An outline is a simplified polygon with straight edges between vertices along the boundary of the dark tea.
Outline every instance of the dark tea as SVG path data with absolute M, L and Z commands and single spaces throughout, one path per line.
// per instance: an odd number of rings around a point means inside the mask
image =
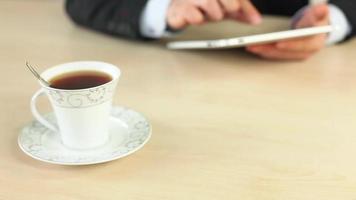
M 49 81 L 50 85 L 50 87 L 58 89 L 64 89 L 68 90 L 83 89 L 94 87 L 104 84 L 111 81 L 113 79 L 110 75 L 103 72 L 98 71 L 82 70 L 84 71 L 79 71 L 64 73 L 53 78 Z

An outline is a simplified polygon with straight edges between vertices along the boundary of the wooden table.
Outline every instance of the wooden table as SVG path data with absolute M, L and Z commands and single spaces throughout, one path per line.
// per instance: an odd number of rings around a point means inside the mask
M 185 199 L 264 200 L 323 200 L 356 199 L 356 64 L 355 59 L 356 41 L 328 48 L 305 62 L 273 62 L 259 59 L 240 50 L 208 51 L 168 51 L 158 42 L 143 43 L 109 37 L 74 26 L 64 14 L 62 1 L 4 0 L 0 2 L 0 22 L 1 26 L 0 49 L 1 72 L 0 125 L 1 130 L 0 151 L 0 200 L 46 199 L 67 200 L 76 199 L 179 200 Z M 23 126 L 33 120 L 29 107 L 30 97 L 39 87 L 24 66 L 26 59 L 43 70 L 55 64 L 80 60 L 101 60 L 119 65 L 123 74 L 114 103 L 126 106 L 144 113 L 153 125 L 153 137 L 143 149 L 128 157 L 104 164 L 78 167 L 58 166 L 37 161 L 23 154 L 17 145 L 17 137 Z M 228 22 L 190 30 L 178 37 L 191 37 L 198 33 L 203 37 L 212 34 L 228 35 L 232 31 L 241 30 L 241 26 Z M 274 18 L 266 21 L 266 27 L 283 27 L 286 21 Z M 39 101 L 44 112 L 50 111 L 47 99 Z M 253 30 L 244 26 L 242 32 Z

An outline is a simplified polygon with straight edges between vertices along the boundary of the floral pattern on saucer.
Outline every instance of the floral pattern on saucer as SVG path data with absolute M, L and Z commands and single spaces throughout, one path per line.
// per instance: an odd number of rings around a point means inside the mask
M 149 140 L 151 133 L 151 127 L 147 119 L 137 112 L 123 107 L 113 107 L 111 113 L 113 119 L 111 131 L 110 130 L 111 137 L 110 141 L 102 147 L 98 147 L 94 149 L 84 150 L 76 150 L 65 147 L 61 142 L 60 135 L 53 132 L 45 127 L 37 121 L 34 121 L 25 127 L 23 129 L 18 138 L 18 142 L 21 149 L 28 155 L 38 160 L 55 164 L 70 165 L 84 165 L 100 163 L 111 161 L 128 155 L 143 147 L 145 143 Z M 57 123 L 53 114 L 48 114 L 45 118 L 51 122 Z

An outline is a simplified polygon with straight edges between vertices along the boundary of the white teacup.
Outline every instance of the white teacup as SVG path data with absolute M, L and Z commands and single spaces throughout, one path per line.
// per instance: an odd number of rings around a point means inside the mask
M 92 70 L 106 73 L 113 78 L 110 82 L 92 88 L 73 90 L 57 89 L 46 86 L 40 82 L 42 88 L 33 95 L 31 102 L 31 110 L 34 116 L 38 121 L 49 129 L 60 134 L 63 144 L 69 148 L 80 149 L 85 149 L 97 147 L 105 144 L 109 139 L 109 124 L 110 110 L 112 106 L 112 101 L 117 84 L 121 73 L 119 69 L 114 65 L 102 62 L 90 61 L 82 61 L 62 64 L 48 69 L 41 74 L 44 79 L 48 81 L 57 76 L 65 73 L 84 70 Z M 58 125 L 52 124 L 42 117 L 37 110 L 36 105 L 37 98 L 46 93 L 51 103 Z

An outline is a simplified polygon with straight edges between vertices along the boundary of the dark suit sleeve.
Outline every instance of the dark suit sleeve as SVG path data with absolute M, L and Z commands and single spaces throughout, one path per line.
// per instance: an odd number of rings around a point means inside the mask
M 252 0 L 253 3 L 260 12 L 264 14 L 279 15 L 286 16 L 290 16 L 294 15 L 297 11 L 308 4 L 308 0 Z
M 349 34 L 349 38 L 355 36 L 356 34 L 356 1 L 354 0 L 331 0 L 330 2 L 338 7 L 343 11 L 352 27 L 352 31 L 350 35 Z
M 114 35 L 122 36 L 130 38 L 143 38 L 140 32 L 139 27 L 140 16 L 146 4 L 147 0 L 67 0 L 65 7 L 67 12 L 70 17 L 76 24 L 80 25 L 102 32 Z

